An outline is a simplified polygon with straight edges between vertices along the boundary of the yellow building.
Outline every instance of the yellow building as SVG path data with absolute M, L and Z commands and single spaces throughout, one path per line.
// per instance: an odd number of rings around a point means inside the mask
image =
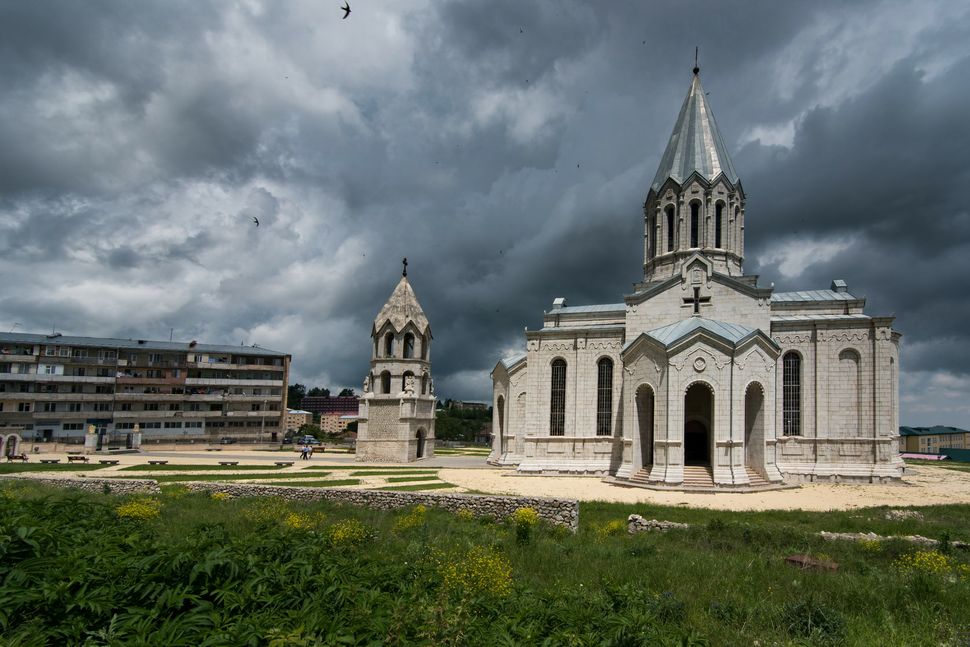
M 357 415 L 327 414 L 320 415 L 320 428 L 322 433 L 327 434 L 339 434 L 344 432 L 349 424 L 357 419 Z
M 900 452 L 937 454 L 943 448 L 970 449 L 970 431 L 957 428 L 944 426 L 922 427 L 910 427 L 902 426 L 900 430 Z
M 298 431 L 304 424 L 312 424 L 313 420 L 313 416 L 312 412 L 300 410 L 287 409 L 285 420 L 285 429 L 288 431 Z

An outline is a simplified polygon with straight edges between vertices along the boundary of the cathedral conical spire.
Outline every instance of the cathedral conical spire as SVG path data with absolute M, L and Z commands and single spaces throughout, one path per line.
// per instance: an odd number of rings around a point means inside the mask
M 689 91 L 685 99 L 651 187 L 656 193 L 669 177 L 681 185 L 694 171 L 711 183 L 721 173 L 733 184 L 737 184 L 738 178 L 718 129 L 700 82 L 699 69 L 695 64 L 694 73 Z
M 391 295 L 375 319 L 374 324 L 374 330 L 378 331 L 389 321 L 396 332 L 401 332 L 409 321 L 415 325 L 421 334 L 425 334 L 429 327 L 429 323 L 424 312 L 417 299 L 416 294 L 406 278 L 406 264 L 404 273 Z

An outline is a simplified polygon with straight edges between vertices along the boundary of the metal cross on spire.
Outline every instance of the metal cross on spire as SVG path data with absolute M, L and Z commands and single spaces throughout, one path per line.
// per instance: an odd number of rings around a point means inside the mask
M 402 275 L 403 277 L 407 277 L 407 268 L 408 262 L 406 257 L 404 257 L 402 263 L 403 261 L 403 270 Z
M 699 47 L 695 45 L 695 64 L 693 70 L 694 75 L 697 75 L 699 73 L 698 58 Z

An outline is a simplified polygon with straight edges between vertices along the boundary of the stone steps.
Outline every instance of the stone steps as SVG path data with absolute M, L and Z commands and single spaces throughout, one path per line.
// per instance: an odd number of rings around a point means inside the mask
M 711 467 L 694 465 L 684 466 L 684 476 L 681 487 L 688 488 L 715 488 Z M 754 488 L 769 488 L 775 485 L 768 481 L 754 469 L 746 467 L 749 483 L 747 487 Z M 649 478 L 650 474 L 649 469 L 643 468 L 631 476 L 629 480 L 633 484 L 644 485 L 652 484 Z

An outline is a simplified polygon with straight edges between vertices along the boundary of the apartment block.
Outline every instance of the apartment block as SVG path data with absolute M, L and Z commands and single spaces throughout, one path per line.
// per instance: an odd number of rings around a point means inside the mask
M 281 438 L 283 432 L 290 355 L 265 348 L 131 339 L 76 337 L 57 334 L 0 333 L 0 432 L 19 433 L 24 440 L 80 442 L 91 425 L 100 436 L 115 437 L 139 429 L 144 443 L 156 440 L 201 440 L 225 437 L 270 442 Z

